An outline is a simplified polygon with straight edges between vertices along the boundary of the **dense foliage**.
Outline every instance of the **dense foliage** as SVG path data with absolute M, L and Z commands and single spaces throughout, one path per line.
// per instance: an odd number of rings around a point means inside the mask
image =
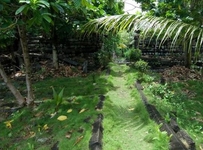
M 152 15 L 160 17 L 164 17 L 170 19 L 180 20 L 186 23 L 189 23 L 194 25 L 201 26 L 203 22 L 202 23 L 203 15 L 203 8 L 202 10 L 203 3 L 199 0 L 159 0 L 158 2 L 155 0 L 136 0 L 137 2 L 141 2 L 142 6 L 142 10 L 147 11 L 149 15 Z

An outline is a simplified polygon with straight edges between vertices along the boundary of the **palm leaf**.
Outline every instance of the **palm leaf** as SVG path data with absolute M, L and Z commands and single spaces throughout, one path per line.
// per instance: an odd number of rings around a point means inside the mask
M 201 47 L 203 42 L 203 28 L 188 24 L 178 20 L 171 20 L 166 18 L 150 16 L 145 16 L 130 14 L 124 14 L 122 15 L 108 16 L 93 20 L 84 25 L 83 29 L 84 29 L 86 34 L 88 35 L 92 33 L 92 32 L 96 32 L 104 34 L 111 32 L 118 32 L 122 30 L 132 30 L 130 31 L 141 30 L 143 33 L 143 40 L 147 37 L 151 37 L 150 41 L 153 37 L 156 37 L 156 40 L 161 40 L 160 45 L 164 43 L 167 39 L 172 39 L 172 41 L 171 45 L 173 45 L 187 41 L 189 41 L 189 47 L 192 47 L 193 41 L 197 42 L 195 44 L 195 49 L 199 51 Z

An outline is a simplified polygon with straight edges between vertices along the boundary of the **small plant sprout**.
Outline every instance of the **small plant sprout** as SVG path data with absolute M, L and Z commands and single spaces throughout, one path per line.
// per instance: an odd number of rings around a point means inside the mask
M 63 100 L 63 97 L 64 87 L 59 93 L 58 95 L 57 93 L 54 88 L 55 87 L 51 87 L 53 91 L 53 98 L 56 103 L 56 110 L 57 112 L 58 108 L 61 104 Z
M 34 150 L 34 145 L 30 143 L 27 143 L 28 147 L 27 146 L 28 150 Z

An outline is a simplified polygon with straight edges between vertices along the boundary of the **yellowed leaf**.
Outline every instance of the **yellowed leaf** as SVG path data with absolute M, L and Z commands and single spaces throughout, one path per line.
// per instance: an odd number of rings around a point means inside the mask
M 74 110 L 71 109 L 70 108 L 67 112 L 68 113 L 70 113 Z
M 66 133 L 65 137 L 69 139 L 70 139 L 72 135 L 72 131 L 71 133 L 70 131 Z
M 73 144 L 75 145 L 79 143 L 83 138 L 83 136 L 81 136 L 77 138 L 75 143 Z
M 80 110 L 79 113 L 83 113 L 86 109 L 85 110 L 84 108 Z
M 127 110 L 132 111 L 136 108 L 130 108 Z
M 51 115 L 51 119 L 52 118 L 56 115 L 56 112 L 49 115 Z
M 62 121 L 66 120 L 67 118 L 67 116 L 63 115 L 62 115 L 58 117 L 57 120 Z
M 30 134 L 30 138 L 35 137 L 36 133 L 32 131 L 30 131 L 29 136 Z
M 43 114 L 42 110 L 41 112 L 39 112 L 33 116 L 37 117 L 41 117 Z
M 65 137 L 69 139 L 71 138 L 71 134 L 67 133 Z
M 11 122 L 13 122 L 13 120 L 11 120 L 3 122 L 5 123 L 7 128 L 12 128 Z
M 46 123 L 43 127 L 43 130 L 45 130 L 49 129 L 48 125 Z

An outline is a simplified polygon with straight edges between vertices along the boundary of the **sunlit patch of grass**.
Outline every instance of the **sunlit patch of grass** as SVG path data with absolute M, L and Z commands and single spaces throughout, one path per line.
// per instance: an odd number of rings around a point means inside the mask
M 154 143 L 153 139 L 150 141 L 147 140 L 147 137 L 151 137 L 155 138 L 162 133 L 158 130 L 151 130 L 155 127 L 159 127 L 154 122 L 150 120 L 149 115 L 144 105 L 138 92 L 135 88 L 134 84 L 137 77 L 137 73 L 136 70 L 132 69 L 128 66 L 124 65 L 111 65 L 111 69 L 110 78 L 115 88 L 114 90 L 108 92 L 106 96 L 107 96 L 103 110 L 104 120 L 103 119 L 104 133 L 104 140 L 103 138 L 104 149 L 115 150 L 123 150 L 125 149 L 132 150 L 149 149 L 147 150 L 159 148 L 164 145 L 168 146 L 169 141 L 165 140 L 166 141 L 160 140 L 160 142 L 163 142 L 161 146 L 155 143 Z

